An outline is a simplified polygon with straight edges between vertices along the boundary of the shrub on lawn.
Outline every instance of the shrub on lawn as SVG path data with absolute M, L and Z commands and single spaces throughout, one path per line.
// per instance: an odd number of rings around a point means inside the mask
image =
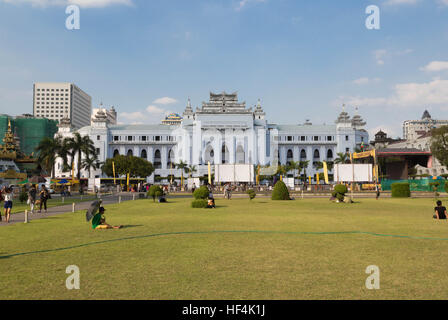
M 444 186 L 445 192 L 447 192 L 448 194 L 448 182 L 446 179 L 445 182 Z
M 345 195 L 348 191 L 347 187 L 346 186 L 342 184 L 339 184 L 334 187 L 334 191 L 332 193 L 332 197 L 337 199 L 339 203 L 340 202 L 344 202 L 345 196 Z
M 193 200 L 191 204 L 192 208 L 207 208 L 208 201 L 205 199 L 195 199 L 197 200 Z
M 150 187 L 148 193 L 148 197 L 152 197 L 154 202 L 155 202 L 156 197 L 163 195 L 163 191 L 161 187 L 158 185 L 154 185 Z
M 410 197 L 410 187 L 409 183 L 403 182 L 399 182 L 401 183 L 394 183 L 391 185 L 392 197 L 404 198 L 409 197 Z
M 207 199 L 210 193 L 207 187 L 205 186 L 201 186 L 201 187 L 195 190 L 193 194 L 194 198 L 198 200 L 199 199 Z
M 249 189 L 248 191 L 247 189 L 247 194 L 249 195 L 249 199 L 251 200 L 255 198 L 256 197 L 256 193 L 253 189 Z
M 278 181 L 275 185 L 273 190 L 271 199 L 274 200 L 290 200 L 289 192 L 284 182 L 280 181 Z

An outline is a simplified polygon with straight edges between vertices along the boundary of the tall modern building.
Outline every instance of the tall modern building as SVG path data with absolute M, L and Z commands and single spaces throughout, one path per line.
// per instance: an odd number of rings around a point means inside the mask
M 172 165 L 181 161 L 197 167 L 197 176 L 207 175 L 208 164 L 239 164 L 266 165 L 278 163 L 285 164 L 292 161 L 309 160 L 307 172 L 311 177 L 317 172 L 316 163 L 322 161 L 334 161 L 338 153 L 353 152 L 354 148 L 368 142 L 368 133 L 364 128 L 366 124 L 359 115 L 350 116 L 344 110 L 332 125 L 315 125 L 310 123 L 278 125 L 268 122 L 260 101 L 254 106 L 248 108 L 245 102 L 240 102 L 236 93 L 229 94 L 224 92 L 218 94 L 210 93 L 210 99 L 194 110 L 189 100 L 181 121 L 173 125 L 108 125 L 107 114 L 102 110 L 97 112 L 92 124 L 75 131 L 64 121 L 59 126 L 58 136 L 69 137 L 76 131 L 83 136 L 89 136 L 94 143 L 99 161 L 103 162 L 117 155 L 132 155 L 141 157 L 153 163 L 156 172 L 147 180 L 153 182 L 173 174 L 180 176 L 181 172 Z M 62 159 L 56 159 L 56 175 L 60 177 L 69 176 L 70 172 L 63 172 Z M 102 177 L 101 169 L 92 171 L 92 176 Z M 90 173 L 83 170 L 80 177 L 88 177 Z
M 443 126 L 448 125 L 448 120 L 439 120 L 433 119 L 427 110 L 425 110 L 422 116 L 421 120 L 410 120 L 404 121 L 403 126 L 403 140 L 412 140 L 418 138 L 425 133 L 431 131 L 431 129 L 436 128 Z
M 90 96 L 74 84 L 70 83 L 35 83 L 33 93 L 33 116 L 60 121 L 62 118 L 66 117 L 70 119 L 71 125 L 75 128 L 79 128 L 90 125 L 92 109 L 92 100 Z

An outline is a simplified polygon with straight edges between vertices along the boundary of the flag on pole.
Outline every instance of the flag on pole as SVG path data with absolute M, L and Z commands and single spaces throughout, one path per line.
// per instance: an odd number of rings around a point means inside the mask
M 208 164 L 208 182 L 210 186 L 212 184 L 211 173 L 211 165 L 209 161 Z
M 312 177 L 310 176 L 308 177 L 309 181 L 309 185 L 313 184 L 312 183 L 311 181 Z
M 328 169 L 327 162 L 324 161 L 323 163 L 323 167 L 324 173 L 325 184 L 329 184 Z
M 320 183 L 320 178 L 319 173 L 316 173 L 316 181 L 319 186 Z
M 130 175 L 131 174 L 127 173 L 127 189 L 129 192 L 129 185 Z
M 115 168 L 114 161 L 112 161 L 113 172 L 114 182 L 114 186 L 116 183 L 116 179 Z

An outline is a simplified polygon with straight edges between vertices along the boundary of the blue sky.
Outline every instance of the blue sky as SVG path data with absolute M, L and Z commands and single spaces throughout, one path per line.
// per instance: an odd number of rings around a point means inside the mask
M 334 122 L 344 102 L 352 115 L 356 106 L 367 122 L 370 133 L 382 129 L 394 136 L 401 136 L 401 125 L 404 120 L 420 118 L 425 108 L 435 117 L 448 119 L 448 0 L 312 0 L 167 0 L 163 1 L 141 0 L 0 0 L 0 113 L 17 114 L 32 112 L 32 86 L 34 82 L 74 82 L 93 97 L 94 108 L 102 101 L 106 106 L 114 105 L 119 113 L 119 121 L 126 123 L 157 123 L 167 111 L 182 113 L 189 96 L 195 108 L 207 99 L 210 91 L 238 91 L 240 98 L 252 107 L 260 97 L 269 122 L 287 124 L 303 123 L 307 118 L 317 124 Z M 67 30 L 65 9 L 68 4 L 80 5 L 81 30 Z M 381 11 L 381 30 L 369 30 L 365 27 L 366 9 L 370 5 L 377 5 Z

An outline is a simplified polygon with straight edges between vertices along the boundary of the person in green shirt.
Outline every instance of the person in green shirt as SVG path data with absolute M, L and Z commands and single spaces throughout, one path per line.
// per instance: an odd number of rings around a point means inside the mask
M 92 222 L 92 228 L 95 229 L 119 229 L 123 227 L 121 226 L 112 226 L 106 223 L 106 220 L 104 216 L 103 215 L 106 209 L 104 207 L 100 207 L 99 210 L 99 212 L 93 217 Z

